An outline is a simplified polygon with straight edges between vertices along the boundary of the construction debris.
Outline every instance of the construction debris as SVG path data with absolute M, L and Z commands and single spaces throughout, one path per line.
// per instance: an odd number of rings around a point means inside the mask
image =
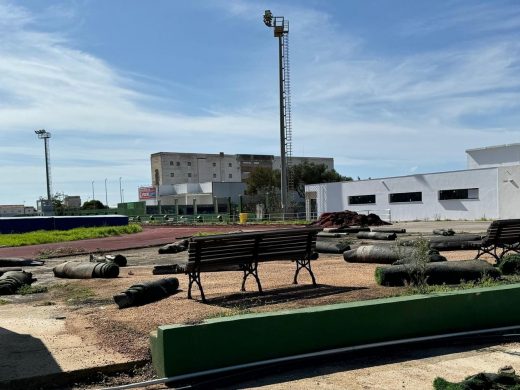
M 8 271 L 3 274 L 0 278 L 0 295 L 8 295 L 15 294 L 19 288 L 25 285 L 30 285 L 37 280 L 32 278 L 32 273 L 23 271 Z
M 1 276 L 5 273 L 11 271 L 22 271 L 22 268 L 16 267 L 3 267 L 1 268 L 0 269 L 0 276 Z
M 374 226 L 391 225 L 391 224 L 382 220 L 378 215 L 374 214 L 363 215 L 352 211 L 347 210 L 340 212 L 335 212 L 323 213 L 318 220 L 311 224 L 311 226 L 318 226 L 326 228 L 330 228 L 334 227 L 339 228 L 358 226 L 366 227 L 367 226 Z
M 120 309 L 135 306 L 139 306 L 154 302 L 165 298 L 173 294 L 178 290 L 179 282 L 177 278 L 167 278 L 133 285 L 122 294 L 114 295 L 114 300 Z
M 450 229 L 437 229 L 433 230 L 433 234 L 438 235 L 447 236 L 451 236 L 455 235 L 455 231 L 453 229 L 449 228 Z
M 95 263 L 89 262 L 80 262 L 70 261 L 61 264 L 53 268 L 54 276 L 62 278 L 78 279 L 101 278 L 116 278 L 119 274 L 119 268 L 116 264 L 109 262 L 108 263 L 102 262 Z
M 186 239 L 178 241 L 177 241 L 173 243 L 162 246 L 158 251 L 159 254 L 174 253 L 182 252 L 187 250 L 189 243 L 190 242 Z
M 124 267 L 127 265 L 127 261 L 126 257 L 120 254 L 115 255 L 111 255 L 97 256 L 93 254 L 90 254 L 90 262 L 100 262 L 113 263 L 120 267 Z
M 348 250 L 350 250 L 350 246 L 347 242 L 340 240 L 318 240 L 316 243 L 316 252 L 321 253 L 328 253 L 339 254 L 343 253 Z
M 401 234 L 406 233 L 406 229 L 388 228 L 372 228 L 369 230 L 373 232 L 388 233 L 392 233 Z

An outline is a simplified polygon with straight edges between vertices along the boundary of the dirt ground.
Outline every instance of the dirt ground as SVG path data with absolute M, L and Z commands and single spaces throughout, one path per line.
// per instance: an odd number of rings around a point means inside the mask
M 188 278 L 184 275 L 170 275 L 179 278 L 180 288 L 178 293 L 164 300 L 143 306 L 119 310 L 113 301 L 113 295 L 124 291 L 133 284 L 163 278 L 169 275 L 152 275 L 152 266 L 170 263 L 172 259 L 186 257 L 186 253 L 158 255 L 156 247 L 116 251 L 128 258 L 128 267 L 121 268 L 119 277 L 115 279 L 66 280 L 54 278 L 51 268 L 62 262 L 72 260 L 87 261 L 88 257 L 84 255 L 47 259 L 45 266 L 28 268 L 39 281 L 33 286 L 48 286 L 48 292 L 21 296 L 2 297 L 0 308 L 0 332 L 14 332 L 31 335 L 42 340 L 46 348 L 53 356 L 54 371 L 68 371 L 90 366 L 116 364 L 149 359 L 149 333 L 159 325 L 197 322 L 210 317 L 226 316 L 248 312 L 261 312 L 370 299 L 391 296 L 401 293 L 402 288 L 381 287 L 375 283 L 374 274 L 377 264 L 350 264 L 345 262 L 341 255 L 322 255 L 312 265 L 319 287 L 312 288 L 309 275 L 304 272 L 300 274 L 300 285 L 292 285 L 295 264 L 287 261 L 261 263 L 258 270 L 265 294 L 258 294 L 254 280 L 248 280 L 247 292 L 240 292 L 242 272 L 223 272 L 202 274 L 202 282 L 208 303 L 202 303 L 195 288 L 193 300 L 187 299 Z M 21 378 L 27 372 L 17 372 L 13 365 L 0 363 L 0 378 Z M 476 250 L 445 252 L 441 253 L 450 260 L 461 260 L 474 258 Z M 31 365 L 30 356 L 20 354 L 17 365 Z M 151 376 L 148 372 L 143 378 Z

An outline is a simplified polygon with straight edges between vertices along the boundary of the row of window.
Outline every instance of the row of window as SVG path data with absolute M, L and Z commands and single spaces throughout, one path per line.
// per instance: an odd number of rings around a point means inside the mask
M 187 177 L 190 178 L 192 177 L 192 174 L 191 173 L 187 173 Z M 170 173 L 170 177 L 175 177 L 175 175 L 172 171 L 172 173 Z M 217 178 L 217 174 L 215 173 L 213 173 L 213 178 Z M 232 174 L 229 174 L 228 177 L 230 179 L 232 179 Z
M 175 161 L 175 166 L 180 166 L 181 164 L 178 160 L 176 163 Z M 191 166 L 192 165 L 190 161 L 189 161 L 185 163 L 187 166 Z M 169 164 L 170 166 L 174 166 L 174 161 L 170 161 Z M 212 164 L 213 167 L 216 167 L 216 163 L 214 161 Z M 232 167 L 232 163 L 228 163 L 228 167 Z
M 478 199 L 478 188 L 472 188 L 468 189 L 461 189 L 439 190 L 438 195 L 438 200 L 451 200 Z M 395 193 L 389 194 L 389 203 L 397 203 L 422 202 L 422 192 L 407 192 L 405 193 Z M 376 197 L 375 193 L 370 195 L 357 195 L 348 197 L 348 201 L 349 205 L 370 204 L 376 204 Z

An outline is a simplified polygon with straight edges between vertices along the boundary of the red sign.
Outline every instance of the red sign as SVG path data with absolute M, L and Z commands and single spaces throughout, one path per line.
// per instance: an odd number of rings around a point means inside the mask
M 139 200 L 145 200 L 152 199 L 156 199 L 156 188 L 154 187 L 139 187 Z

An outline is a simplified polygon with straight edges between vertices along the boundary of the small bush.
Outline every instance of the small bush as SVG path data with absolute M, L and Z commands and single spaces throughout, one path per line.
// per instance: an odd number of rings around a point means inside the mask
M 499 268 L 502 272 L 503 274 L 508 275 L 513 275 L 520 274 L 520 254 L 508 254 L 510 255 L 505 255 L 502 259 L 499 264 Z

